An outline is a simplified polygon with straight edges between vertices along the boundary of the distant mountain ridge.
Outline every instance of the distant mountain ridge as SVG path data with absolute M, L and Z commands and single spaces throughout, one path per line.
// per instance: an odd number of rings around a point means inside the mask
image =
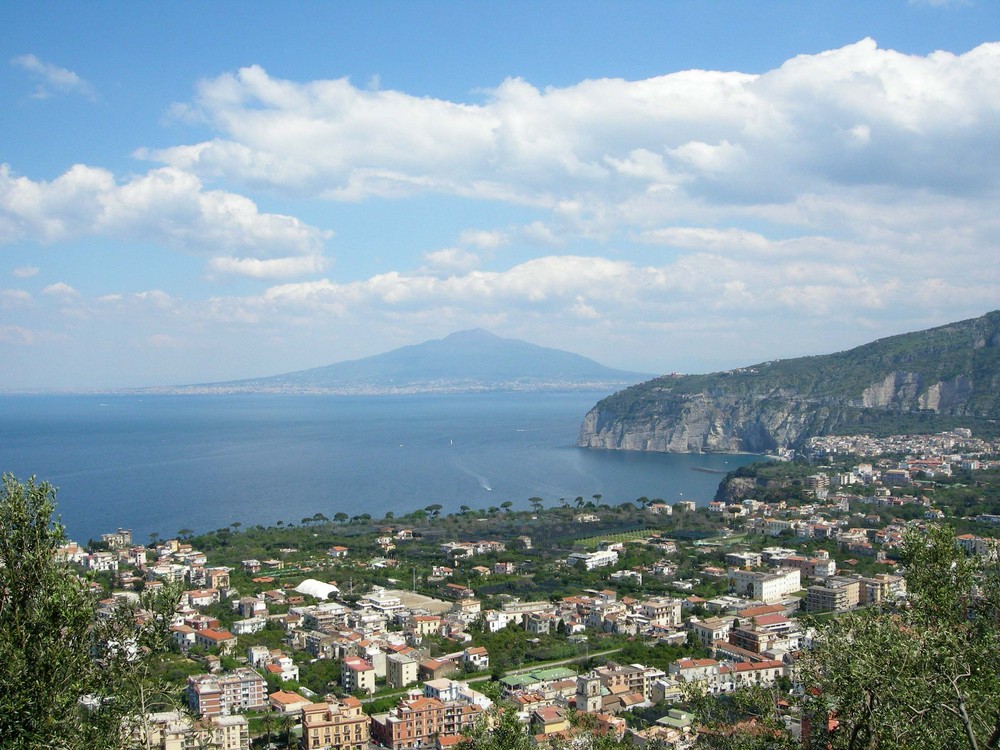
M 612 369 L 580 355 L 497 336 L 482 329 L 455 332 L 445 338 L 403 347 L 378 355 L 269 377 L 177 387 L 176 392 L 270 392 L 342 394 L 447 393 L 487 391 L 595 390 L 621 388 L 645 379 L 648 375 Z
M 599 402 L 584 418 L 578 442 L 580 447 L 668 452 L 767 452 L 801 445 L 812 435 L 871 433 L 878 434 L 937 432 L 957 426 L 968 426 L 984 437 L 1000 432 L 1000 310 L 983 316 L 922 331 L 885 338 L 845 352 L 764 363 L 730 371 L 701 375 L 665 376 L 627 388 Z

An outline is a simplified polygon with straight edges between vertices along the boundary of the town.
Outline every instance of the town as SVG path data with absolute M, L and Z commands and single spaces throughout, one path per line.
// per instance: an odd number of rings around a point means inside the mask
M 321 513 L 268 528 L 232 526 L 198 535 L 184 528 L 171 538 L 141 544 L 124 528 L 83 544 L 69 542 L 59 552 L 100 596 L 99 617 L 111 617 L 116 607 L 162 589 L 180 592 L 169 625 L 170 648 L 158 657 L 158 676 L 170 685 L 175 706 L 166 701 L 137 724 L 136 746 L 169 750 L 196 746 L 230 750 L 290 746 L 308 750 L 449 748 L 505 711 L 516 716 L 539 748 L 553 747 L 582 733 L 613 737 L 628 747 L 693 748 L 710 728 L 697 714 L 697 700 L 763 687 L 789 696 L 799 689 L 797 664 L 829 617 L 906 600 L 908 588 L 898 555 L 909 533 L 947 522 L 956 530 L 955 541 L 968 556 L 996 557 L 989 528 L 1000 522 L 1000 443 L 978 440 L 966 429 L 929 436 L 831 437 L 811 440 L 794 460 L 753 463 L 725 477 L 714 500 L 671 502 L 645 497 L 610 507 L 601 496 L 528 501 L 533 510 L 515 510 L 512 503 L 443 515 L 438 504 L 397 517 Z M 807 720 L 789 703 L 780 719 L 789 737 L 804 741 Z

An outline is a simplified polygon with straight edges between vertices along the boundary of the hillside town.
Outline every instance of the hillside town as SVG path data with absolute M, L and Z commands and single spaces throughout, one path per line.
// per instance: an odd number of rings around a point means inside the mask
M 907 574 L 898 557 L 908 535 L 945 522 L 957 528 L 956 542 L 969 556 L 994 556 L 998 545 L 988 532 L 1000 515 L 983 495 L 997 487 L 1000 447 L 961 430 L 930 436 L 814 438 L 795 461 L 757 464 L 726 477 L 716 499 L 703 502 L 648 499 L 609 507 L 599 497 L 556 500 L 549 508 L 533 497 L 533 512 L 499 508 L 442 515 L 438 505 L 400 517 L 327 519 L 322 513 L 282 528 L 230 529 L 139 543 L 128 529 L 118 529 L 86 544 L 69 543 L 59 551 L 101 595 L 97 617 L 111 617 L 117 605 L 160 590 L 180 592 L 169 622 L 170 647 L 160 658 L 177 703 L 145 716 L 135 746 L 160 750 L 295 747 L 305 750 L 449 748 L 505 710 L 514 713 L 540 748 L 558 746 L 585 732 L 617 738 L 624 747 L 694 748 L 707 730 L 694 709 L 694 696 L 724 696 L 752 686 L 791 695 L 799 689 L 797 665 L 827 619 L 862 608 L 890 606 L 907 598 Z M 782 721 L 789 736 L 803 739 L 805 719 L 789 702 Z

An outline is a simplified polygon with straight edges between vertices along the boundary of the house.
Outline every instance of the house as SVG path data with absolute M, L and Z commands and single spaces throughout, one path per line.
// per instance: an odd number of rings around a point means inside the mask
M 418 636 L 435 635 L 439 634 L 441 630 L 442 620 L 441 616 L 423 615 L 412 615 L 409 621 L 409 631 Z
M 530 719 L 530 728 L 533 735 L 549 735 L 564 732 L 570 728 L 570 724 L 565 712 L 562 708 L 555 706 L 547 706 L 538 708 L 531 712 Z
M 458 671 L 458 666 L 454 661 L 446 659 L 437 659 L 429 658 L 419 663 L 418 670 L 418 680 L 424 682 L 437 680 L 448 677 Z
M 169 628 L 172 640 L 177 643 L 182 652 L 185 653 L 196 644 L 195 636 L 197 632 L 192 628 L 183 624 L 178 625 L 174 625 Z
M 459 584 L 449 583 L 442 586 L 442 592 L 444 596 L 453 599 L 471 599 L 475 597 L 475 593 L 472 589 Z
M 294 692 L 279 690 L 269 695 L 268 699 L 272 710 L 285 715 L 296 715 L 300 713 L 302 708 L 312 704 L 310 700 Z
M 335 559 L 344 558 L 348 556 L 349 549 L 347 547 L 339 546 L 333 546 L 327 551 L 327 555 Z
M 487 648 L 481 647 L 471 647 L 464 650 L 462 657 L 462 661 L 467 670 L 472 671 L 481 671 L 489 668 L 489 654 Z
M 233 634 L 226 630 L 204 629 L 195 632 L 195 641 L 196 645 L 209 649 L 218 649 L 219 653 L 224 655 L 232 652 L 235 648 L 237 644 L 237 638 Z

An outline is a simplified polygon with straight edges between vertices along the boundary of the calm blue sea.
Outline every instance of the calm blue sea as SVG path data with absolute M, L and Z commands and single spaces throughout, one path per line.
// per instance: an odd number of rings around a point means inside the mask
M 278 520 L 297 523 L 315 513 L 383 516 L 386 511 L 401 513 L 438 502 L 450 513 L 464 504 L 475 508 L 497 506 L 508 500 L 525 509 L 531 496 L 543 497 L 550 505 L 562 497 L 604 495 L 602 502 L 618 503 L 644 496 L 668 500 L 693 499 L 702 504 L 711 499 L 722 476 L 695 469 L 729 470 L 754 459 L 748 455 L 668 455 L 581 450 L 574 446 L 584 413 L 605 393 L 530 394 L 526 393 L 373 397 L 238 395 L 172 396 L 126 395 L 0 395 L 0 469 L 23 479 L 32 474 L 58 487 L 58 511 L 71 537 L 82 542 L 120 526 L 133 529 L 140 542 L 152 532 L 171 537 L 184 527 L 203 532 L 233 523 L 273 525 Z

